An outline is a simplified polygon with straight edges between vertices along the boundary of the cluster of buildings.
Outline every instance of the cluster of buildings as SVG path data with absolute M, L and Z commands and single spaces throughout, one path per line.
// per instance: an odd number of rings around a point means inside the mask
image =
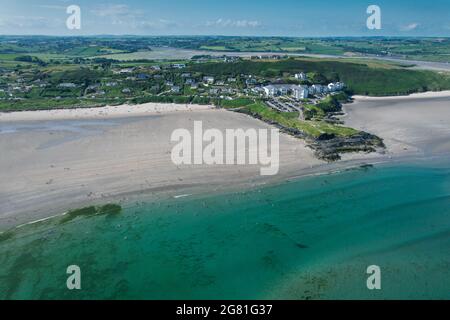
M 0 100 L 22 100 L 23 96 L 31 91 L 35 88 L 44 88 L 49 84 L 39 79 L 33 80 L 34 74 L 29 72 L 25 73 L 19 73 L 15 71 L 11 71 L 2 69 L 0 72 Z
M 251 55 L 251 60 L 277 60 L 286 59 L 290 56 L 286 55 L 274 54 L 260 54 L 262 55 L 252 56 Z
M 283 96 L 291 94 L 292 95 L 297 99 L 303 99 L 308 98 L 309 92 L 308 88 L 309 87 L 300 85 L 280 84 L 271 84 L 273 85 L 264 86 L 263 89 L 265 93 L 266 96 L 271 97 L 279 96 Z
M 68 89 L 77 88 L 77 84 L 73 83 L 60 83 L 58 86 L 58 88 Z
M 305 73 L 301 72 L 302 73 L 298 73 L 294 75 L 295 79 L 302 81 L 308 80 L 307 79 L 307 75 Z
M 337 82 L 335 83 L 331 83 L 326 86 L 325 85 L 315 84 L 311 86 L 290 84 L 273 84 L 263 87 L 264 92 L 267 97 L 283 96 L 290 95 L 297 99 L 305 99 L 312 95 L 317 95 L 336 92 L 342 90 L 345 86 L 345 84 L 341 82 Z

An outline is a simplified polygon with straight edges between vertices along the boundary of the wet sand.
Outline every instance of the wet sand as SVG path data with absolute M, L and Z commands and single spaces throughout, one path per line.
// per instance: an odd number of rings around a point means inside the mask
M 193 129 L 193 121 L 203 121 L 205 128 L 230 129 L 271 128 L 264 123 L 248 116 L 222 110 L 204 110 L 205 106 L 182 111 L 186 106 L 169 105 L 170 112 L 161 111 L 164 105 L 154 106 L 113 108 L 109 114 L 97 109 L 88 109 L 1 114 L 0 119 L 0 200 L 0 230 L 54 215 L 90 204 L 100 204 L 152 196 L 177 197 L 192 193 L 219 192 L 225 189 L 250 187 L 310 174 L 315 174 L 358 164 L 391 161 L 396 158 L 439 156 L 450 152 L 450 93 L 432 93 L 406 97 L 384 98 L 356 97 L 355 102 L 344 107 L 347 114 L 344 118 L 346 125 L 378 135 L 385 140 L 387 151 L 383 154 L 345 154 L 342 161 L 329 165 L 315 158 L 312 151 L 302 141 L 286 135 L 280 135 L 280 173 L 273 177 L 261 177 L 260 166 L 175 166 L 171 160 L 171 151 L 174 144 L 169 141 L 173 130 L 180 128 Z
M 173 197 L 196 192 L 212 192 L 225 188 L 234 188 L 241 185 L 249 186 L 299 174 L 305 170 L 311 170 L 324 163 L 315 158 L 312 151 L 301 141 L 286 135 L 280 136 L 280 174 L 274 177 L 261 177 L 259 165 L 246 166 L 214 165 L 176 166 L 171 159 L 171 151 L 174 145 L 170 140 L 173 130 L 181 128 L 193 130 L 193 121 L 202 121 L 204 128 L 217 128 L 223 132 L 227 129 L 271 128 L 269 126 L 248 116 L 222 110 L 197 110 L 190 112 L 182 111 L 148 115 L 144 116 L 106 119 L 96 116 L 91 119 L 71 119 L 28 121 L 0 121 L 0 149 L 5 151 L 0 155 L 0 205 L 0 226 L 12 226 L 40 219 L 86 205 L 107 203 L 111 201 L 125 201 L 131 197 L 162 194 Z
M 406 155 L 415 156 L 437 156 L 450 152 L 450 92 L 433 92 L 401 97 L 393 97 L 379 98 L 355 96 L 355 103 L 344 105 L 344 111 L 348 114 L 344 117 L 345 125 L 369 132 L 383 138 L 387 147 L 387 154 L 393 157 Z

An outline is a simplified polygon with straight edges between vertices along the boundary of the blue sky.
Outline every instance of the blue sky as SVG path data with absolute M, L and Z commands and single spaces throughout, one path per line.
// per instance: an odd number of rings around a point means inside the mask
M 71 0 L 0 0 L 0 34 L 90 35 L 107 34 L 121 35 L 125 34 L 142 35 L 249 35 L 272 36 L 377 36 L 382 35 L 405 36 L 450 36 L 450 0 L 340 0 L 229 0 L 223 1 L 209 0 Z M 64 24 L 67 18 L 66 7 L 73 4 L 80 6 L 82 15 L 82 30 L 68 30 Z M 379 5 L 382 13 L 382 30 L 368 30 L 366 26 L 367 15 L 366 9 L 371 4 Z

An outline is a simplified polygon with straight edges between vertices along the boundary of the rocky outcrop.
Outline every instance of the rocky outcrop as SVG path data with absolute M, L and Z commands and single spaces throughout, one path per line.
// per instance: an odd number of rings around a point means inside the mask
M 328 134 L 323 135 L 316 139 L 309 139 L 308 146 L 314 150 L 317 157 L 327 161 L 336 161 L 341 159 L 340 154 L 352 152 L 367 152 L 365 153 L 375 152 L 379 149 L 384 149 L 385 147 L 382 139 L 374 135 L 364 132 L 360 132 L 348 137 L 340 137 Z
M 343 153 L 358 152 L 367 152 L 365 153 L 375 152 L 379 149 L 384 149 L 385 147 L 382 139 L 374 135 L 362 131 L 347 137 L 343 137 L 328 133 L 321 134 L 319 137 L 313 137 L 298 129 L 282 126 L 277 122 L 264 119 L 258 114 L 249 112 L 246 110 L 240 109 L 235 111 L 247 114 L 255 118 L 265 122 L 280 129 L 279 131 L 304 140 L 307 142 L 307 146 L 314 150 L 316 156 L 320 159 L 331 162 L 340 160 Z

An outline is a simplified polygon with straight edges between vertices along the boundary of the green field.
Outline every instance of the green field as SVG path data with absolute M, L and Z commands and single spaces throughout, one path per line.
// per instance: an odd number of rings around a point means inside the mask
M 241 112 L 250 114 L 261 118 L 261 120 L 272 123 L 274 122 L 284 127 L 298 130 L 310 137 L 316 138 L 323 134 L 333 134 L 337 136 L 344 137 L 351 136 L 359 132 L 357 130 L 338 125 L 334 125 L 321 121 L 303 121 L 298 119 L 299 115 L 297 112 L 287 113 L 281 113 L 270 108 L 262 102 L 256 102 L 242 108 Z
M 313 38 L 275 37 L 226 37 L 190 36 L 168 37 L 141 37 L 137 36 L 121 37 L 64 37 L 0 36 L 0 54 L 32 54 L 42 54 L 41 58 L 45 60 L 47 54 L 49 59 L 84 57 L 93 57 L 105 55 L 136 53 L 147 51 L 151 48 L 172 48 L 191 51 L 198 50 L 222 52 L 230 51 L 241 52 L 266 52 L 344 55 L 348 54 L 362 56 L 394 57 L 409 60 L 417 60 L 441 62 L 450 62 L 450 38 L 446 37 L 435 38 L 413 37 L 409 38 L 403 37 L 396 38 L 372 37 Z
M 382 67 L 380 62 L 365 63 L 363 62 L 343 62 L 331 60 L 326 60 L 299 58 L 296 59 L 293 58 L 285 60 L 272 62 L 266 62 L 243 61 L 232 64 L 222 63 L 214 63 L 195 65 L 191 67 L 191 71 L 200 72 L 215 76 L 247 74 L 257 75 L 269 78 L 278 78 L 283 76 L 286 72 L 292 74 L 299 72 L 309 72 L 318 73 L 324 77 L 326 81 L 342 81 L 346 83 L 348 91 L 353 94 L 378 96 L 399 95 L 404 95 L 417 92 L 431 91 L 450 90 L 450 78 L 449 74 L 440 74 L 432 71 L 412 70 L 389 64 L 384 64 Z
M 237 98 L 239 99 L 229 100 L 222 100 L 220 104 L 221 107 L 228 109 L 238 108 L 250 105 L 250 104 L 254 103 L 254 100 L 253 99 L 245 98 Z

